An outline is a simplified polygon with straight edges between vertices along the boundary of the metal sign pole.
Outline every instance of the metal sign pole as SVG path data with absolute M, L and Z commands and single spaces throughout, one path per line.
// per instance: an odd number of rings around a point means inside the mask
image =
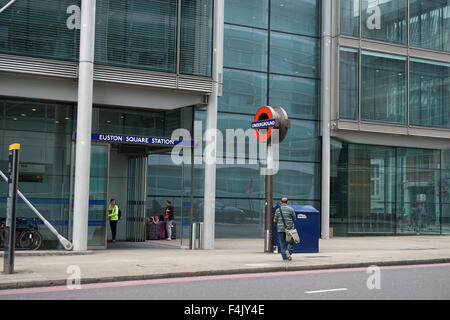
M 15 238 L 16 228 L 16 219 L 17 193 L 19 170 L 19 156 L 20 144 L 13 144 L 9 146 L 9 170 L 8 181 L 9 187 L 7 204 L 6 223 L 6 229 L 5 236 L 6 242 L 4 250 L 4 273 L 9 274 L 15 273 L 14 272 Z
M 272 214 L 273 202 L 273 148 L 270 139 L 267 144 L 267 168 L 265 180 L 266 199 L 265 202 L 265 247 L 264 252 L 268 253 L 273 251 L 273 218 Z

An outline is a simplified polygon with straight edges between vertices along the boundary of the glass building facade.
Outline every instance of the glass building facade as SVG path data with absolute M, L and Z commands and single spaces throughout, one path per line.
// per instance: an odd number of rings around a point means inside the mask
M 340 19 L 339 33 L 346 43 L 338 48 L 339 74 L 337 119 L 362 126 L 368 124 L 363 133 L 356 131 L 355 135 L 363 135 L 372 139 L 370 145 L 336 139 L 332 141 L 330 220 L 336 236 L 375 234 L 395 235 L 408 234 L 449 234 L 448 177 L 448 151 L 442 142 L 442 148 L 412 148 L 388 143 L 393 134 L 385 134 L 382 138 L 383 131 L 398 130 L 397 134 L 407 134 L 408 130 L 428 130 L 427 138 L 442 138 L 448 136 L 450 81 L 449 29 L 450 1 L 419 1 L 411 0 L 387 1 L 341 0 L 339 10 Z M 355 39 L 365 44 L 356 45 Z M 411 139 L 421 140 L 417 135 Z
M 320 119 L 320 1 L 275 0 L 267 1 L 247 1 L 225 0 L 223 96 L 219 98 L 218 128 L 226 138 L 226 129 L 240 129 L 247 130 L 257 110 L 262 106 L 283 106 L 291 120 L 291 127 L 286 138 L 279 146 L 279 171 L 274 177 L 274 204 L 283 196 L 287 196 L 292 204 L 308 204 L 320 209 L 320 184 L 321 140 L 319 135 Z M 251 164 L 252 157 L 247 152 L 244 160 L 235 158 L 235 164 L 227 164 L 223 155 L 217 168 L 216 207 L 216 237 L 244 236 L 244 229 L 247 235 L 263 237 L 264 225 L 265 180 L 258 164 Z M 221 220 L 221 211 L 243 211 L 245 221 L 231 230 Z M 203 170 L 199 168 L 199 175 L 195 174 L 196 184 L 196 201 L 200 201 L 203 194 Z M 196 120 L 203 121 L 205 117 L 205 111 L 196 111 Z
M 224 53 L 223 86 L 218 108 L 218 128 L 227 144 L 227 130 L 248 130 L 256 112 L 261 106 L 284 107 L 292 123 L 287 136 L 279 146 L 279 167 L 274 179 L 274 203 L 286 195 L 292 204 L 309 204 L 321 211 L 321 92 L 321 0 L 225 0 Z M 338 8 L 340 42 L 336 49 L 337 77 L 335 101 L 336 118 L 356 125 L 365 124 L 444 131 L 450 130 L 450 1 L 382 0 L 340 0 Z M 336 236 L 386 234 L 450 234 L 450 151 L 437 148 L 415 148 L 351 142 L 336 138 L 332 142 L 330 221 Z M 97 0 L 95 51 L 95 65 L 138 74 L 171 75 L 212 79 L 213 0 Z M 8 96 L 0 96 L 0 164 L 3 171 L 7 169 L 7 146 L 15 141 L 23 145 L 20 189 L 56 227 L 63 236 L 70 237 L 71 180 L 73 173 L 73 135 L 76 128 L 76 104 Z M 80 0 L 21 0 L 0 15 L 0 55 L 76 63 L 79 55 Z M 215 232 L 217 238 L 263 237 L 265 190 L 259 155 L 250 150 L 248 137 L 244 154 L 237 154 L 225 149 L 219 150 L 217 165 Z M 179 230 L 188 235 L 187 216 L 195 221 L 203 221 L 204 165 L 196 153 L 194 166 L 173 164 L 169 149 L 148 153 L 145 184 L 146 217 L 160 215 L 167 199 L 172 200 Z M 99 105 L 94 105 L 92 132 L 167 137 L 178 127 L 193 131 L 194 121 L 204 131 L 206 111 L 202 106 L 164 111 L 153 107 Z M 101 219 L 111 191 L 105 176 L 109 175 L 109 184 L 126 186 L 129 181 L 125 173 L 111 172 L 111 146 L 93 144 L 91 159 L 90 245 L 101 246 L 108 227 Z M 45 248 L 54 248 L 58 245 L 53 236 L 43 228 Z M 7 184 L 0 184 L 0 211 L 5 212 Z M 20 201 L 21 215 L 31 218 L 34 214 Z

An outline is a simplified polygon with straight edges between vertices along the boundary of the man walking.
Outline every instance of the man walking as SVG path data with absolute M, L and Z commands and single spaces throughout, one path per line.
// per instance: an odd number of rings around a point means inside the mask
M 286 242 L 286 229 L 290 230 L 294 228 L 295 213 L 293 209 L 288 206 L 288 200 L 285 196 L 281 200 L 281 207 L 276 210 L 274 217 L 274 222 L 277 226 L 278 236 L 281 252 L 282 257 L 284 261 L 288 260 L 291 261 L 292 259 L 293 245 Z

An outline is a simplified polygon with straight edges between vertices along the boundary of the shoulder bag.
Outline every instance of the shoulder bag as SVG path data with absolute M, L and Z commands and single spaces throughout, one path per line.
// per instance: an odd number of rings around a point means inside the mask
M 290 244 L 296 244 L 300 243 L 300 238 L 296 229 L 295 228 L 288 230 L 286 225 L 281 207 L 280 206 L 280 211 L 283 222 L 285 228 L 286 238 L 286 242 Z

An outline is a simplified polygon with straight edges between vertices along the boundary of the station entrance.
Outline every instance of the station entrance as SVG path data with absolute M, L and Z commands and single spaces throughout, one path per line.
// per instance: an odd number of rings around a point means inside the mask
M 160 205 L 158 213 L 152 204 L 152 208 L 147 208 L 147 190 L 149 175 L 149 154 L 168 154 L 172 148 L 157 146 L 142 146 L 138 145 L 92 142 L 91 151 L 90 184 L 88 234 L 88 249 L 104 249 L 111 248 L 118 245 L 111 243 L 111 231 L 107 213 L 108 207 L 111 199 L 115 199 L 121 210 L 121 218 L 117 224 L 117 230 L 116 241 L 121 243 L 120 248 L 128 247 L 123 244 L 127 242 L 129 247 L 133 247 L 132 243 L 141 243 L 146 242 L 146 227 L 149 215 L 163 215 L 164 204 Z M 189 241 L 189 231 L 190 221 L 188 212 L 190 208 L 184 208 L 186 212 L 177 210 L 177 236 L 179 241 L 172 242 L 171 247 L 176 243 L 186 245 Z M 75 168 L 72 163 L 72 180 L 71 185 L 73 186 Z M 70 211 L 70 220 L 73 220 L 73 207 Z M 75 151 L 75 142 L 71 150 Z M 70 229 L 69 235 L 73 234 Z M 183 203 L 188 204 L 189 200 Z

